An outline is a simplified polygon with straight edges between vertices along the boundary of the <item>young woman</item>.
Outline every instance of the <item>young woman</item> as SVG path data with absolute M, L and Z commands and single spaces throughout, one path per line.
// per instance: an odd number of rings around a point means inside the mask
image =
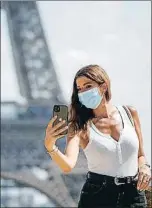
M 151 176 L 150 168 L 146 161 L 143 146 L 143 142 L 139 120 L 137 112 L 133 107 L 125 106 L 114 106 L 111 102 L 111 98 L 110 81 L 108 76 L 104 70 L 98 65 L 88 65 L 78 71 L 75 77 L 73 87 L 73 92 L 71 101 L 70 116 L 70 122 L 68 127 L 64 125 L 65 121 L 62 121 L 54 127 L 51 126 L 56 119 L 55 117 L 50 121 L 46 130 L 45 147 L 52 158 L 64 172 L 69 173 L 74 167 L 78 158 L 79 148 L 82 148 L 87 159 L 88 167 L 88 171 L 86 176 L 86 180 L 81 191 L 78 208 L 113 208 L 117 207 L 124 208 L 129 208 L 136 207 L 145 208 L 147 203 L 145 195 L 145 191 L 148 187 Z M 67 142 L 64 155 L 55 144 L 57 139 L 63 137 L 62 133 L 68 128 Z

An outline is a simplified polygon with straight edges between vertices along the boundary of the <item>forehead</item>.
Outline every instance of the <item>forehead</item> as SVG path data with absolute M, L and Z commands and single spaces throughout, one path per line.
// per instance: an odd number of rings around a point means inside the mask
M 76 81 L 76 85 L 78 86 L 82 86 L 87 83 L 94 83 L 96 82 L 84 76 L 81 77 L 77 78 Z

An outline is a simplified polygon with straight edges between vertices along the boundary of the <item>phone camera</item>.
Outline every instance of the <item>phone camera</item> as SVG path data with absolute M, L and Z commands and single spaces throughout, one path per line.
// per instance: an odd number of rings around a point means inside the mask
M 54 109 L 55 112 L 60 112 L 60 107 L 59 106 L 55 106 Z

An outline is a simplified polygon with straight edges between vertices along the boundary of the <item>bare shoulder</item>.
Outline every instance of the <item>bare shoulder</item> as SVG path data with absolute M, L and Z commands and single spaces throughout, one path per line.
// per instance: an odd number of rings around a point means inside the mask
M 69 123 L 68 125 L 68 129 L 67 140 L 70 141 L 71 139 L 78 140 L 80 144 L 81 138 L 81 131 L 76 131 L 72 123 Z
M 72 140 L 76 140 L 80 148 L 83 149 L 86 145 L 88 141 L 88 132 L 84 130 L 81 129 L 81 130 L 76 131 L 76 130 L 72 123 L 70 122 L 68 125 L 68 129 L 67 142 L 71 141 Z
M 137 116 L 138 114 L 137 110 L 134 106 L 128 105 L 126 105 L 127 107 L 130 111 L 133 116 Z
M 134 120 L 134 123 L 136 127 L 137 125 L 140 126 L 140 120 L 139 115 L 136 108 L 132 106 L 128 106 L 130 105 L 127 106 L 131 113 Z
M 74 137 L 76 135 L 74 126 L 73 126 L 71 122 L 68 124 L 68 138 L 70 139 Z

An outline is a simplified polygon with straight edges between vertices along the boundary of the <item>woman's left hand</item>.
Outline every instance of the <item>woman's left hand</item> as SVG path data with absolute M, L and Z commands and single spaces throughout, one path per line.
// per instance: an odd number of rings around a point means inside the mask
M 151 178 L 151 170 L 148 166 L 144 165 L 140 168 L 139 169 L 139 173 L 138 178 L 137 189 L 141 190 L 142 191 L 148 189 Z

